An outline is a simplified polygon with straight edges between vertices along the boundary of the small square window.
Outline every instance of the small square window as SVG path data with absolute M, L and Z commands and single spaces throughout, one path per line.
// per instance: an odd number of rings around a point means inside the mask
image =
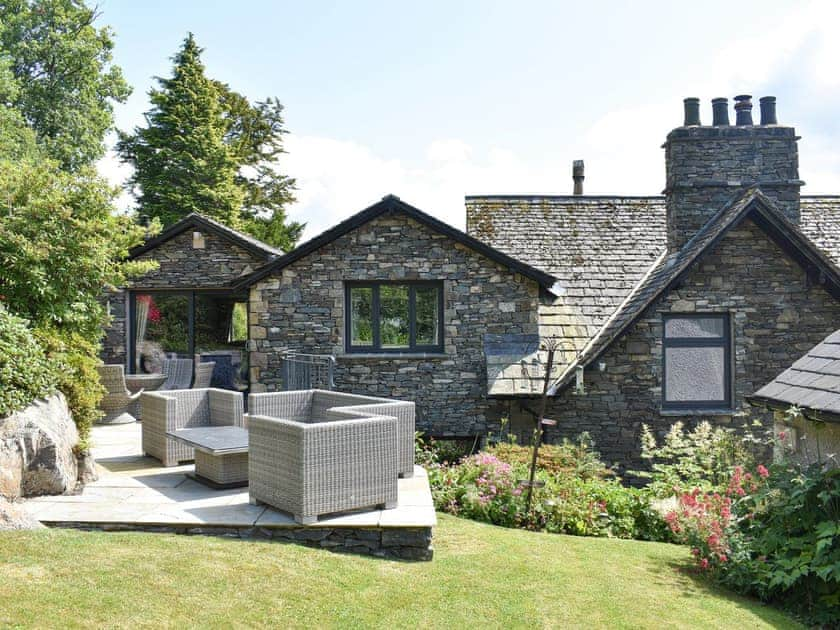
M 688 315 L 666 315 L 664 321 L 663 352 L 663 382 L 662 386 L 663 408 L 674 409 L 731 408 L 731 385 L 730 378 L 731 344 L 728 314 Z

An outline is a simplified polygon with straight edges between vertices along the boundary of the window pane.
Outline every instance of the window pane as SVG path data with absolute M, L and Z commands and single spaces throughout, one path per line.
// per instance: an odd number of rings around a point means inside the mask
M 668 338 L 719 338 L 724 336 L 724 318 L 705 318 L 701 317 L 693 318 L 681 318 L 669 318 L 665 320 L 665 336 Z
M 369 287 L 354 287 L 350 289 L 350 300 L 351 344 L 358 346 L 373 346 L 372 310 L 373 289 Z
M 438 325 L 439 321 L 438 312 L 438 296 L 439 292 L 437 287 L 417 287 L 415 297 L 416 327 L 416 345 L 439 345 L 439 334 Z
M 247 319 L 246 306 L 231 296 L 200 293 L 195 293 L 194 348 L 197 360 L 202 363 L 215 362 L 211 382 L 212 387 L 232 390 L 247 383 L 247 362 L 243 361 L 245 332 L 245 324 Z
M 409 346 L 409 300 L 408 287 L 403 285 L 381 285 L 379 289 L 380 293 L 380 335 L 382 348 L 400 348 Z
M 706 347 L 692 348 L 670 347 L 665 349 L 666 395 L 666 402 L 717 401 L 725 402 L 725 353 L 723 347 Z

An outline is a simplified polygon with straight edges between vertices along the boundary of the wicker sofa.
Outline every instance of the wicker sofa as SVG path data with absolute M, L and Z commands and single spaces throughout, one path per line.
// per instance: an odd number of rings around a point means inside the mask
M 397 458 L 397 473 L 402 477 L 412 477 L 414 468 L 415 411 L 415 402 L 388 399 L 323 390 L 307 390 L 254 394 L 248 396 L 248 415 L 258 415 L 310 423 L 322 422 L 330 419 L 329 411 L 342 411 L 335 417 L 346 418 L 364 418 L 374 416 L 391 416 L 396 418 L 397 430 L 396 454 Z
M 314 524 L 321 515 L 361 508 L 394 508 L 397 504 L 397 419 L 393 416 L 362 416 L 331 408 L 325 414 L 291 419 L 248 414 L 249 495 L 251 503 L 269 505 L 292 514 L 297 523 Z
M 142 449 L 144 453 L 160 460 L 164 466 L 176 466 L 180 461 L 194 460 L 194 449 L 167 436 L 166 432 L 189 427 L 214 426 L 245 426 L 243 405 L 244 399 L 242 393 L 212 388 L 144 392 L 141 397 L 142 420 Z

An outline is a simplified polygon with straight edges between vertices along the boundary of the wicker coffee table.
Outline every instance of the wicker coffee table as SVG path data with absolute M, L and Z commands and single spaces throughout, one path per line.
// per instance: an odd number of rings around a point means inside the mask
M 181 429 L 175 431 L 167 432 L 167 436 L 183 443 L 195 449 L 195 473 L 186 475 L 214 489 L 224 489 L 248 486 L 248 430 L 238 426 L 207 426 Z

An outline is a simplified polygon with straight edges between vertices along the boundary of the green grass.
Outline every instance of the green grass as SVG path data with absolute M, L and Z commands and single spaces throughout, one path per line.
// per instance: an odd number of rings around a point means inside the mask
M 73 627 L 199 627 L 280 625 L 298 627 L 473 627 L 480 623 L 486 627 L 688 627 L 721 628 L 796 627 L 795 623 L 779 611 L 715 589 L 685 570 L 690 558 L 685 548 L 664 544 L 540 534 L 499 528 L 441 515 L 435 538 L 436 559 L 427 563 L 399 562 L 333 553 L 290 544 L 242 541 L 212 537 L 54 530 L 0 533 L 0 626 Z

